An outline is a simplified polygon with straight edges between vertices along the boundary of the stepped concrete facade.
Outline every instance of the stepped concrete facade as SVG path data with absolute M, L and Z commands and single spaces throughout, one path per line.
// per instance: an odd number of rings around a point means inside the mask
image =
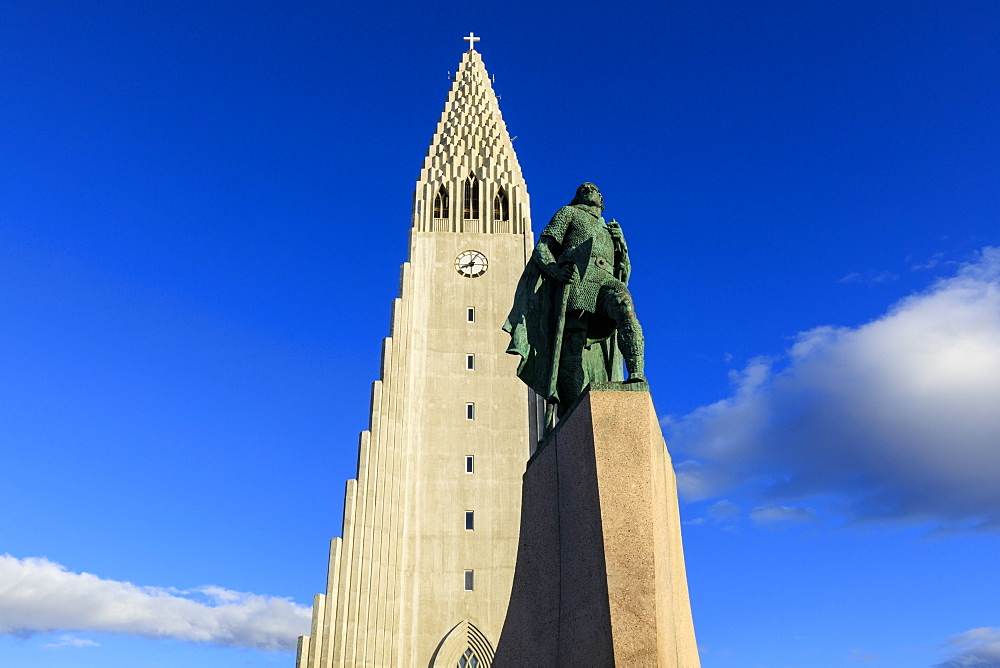
M 533 245 L 527 190 L 489 77 L 478 52 L 470 49 L 462 58 L 416 184 L 408 261 L 402 265 L 399 296 L 393 301 L 390 336 L 383 341 L 381 375 L 372 388 L 370 427 L 360 435 L 357 479 L 347 481 L 342 536 L 331 540 L 326 592 L 315 596 L 311 634 L 300 639 L 296 668 L 456 666 L 490 668 L 509 602 L 518 542 L 522 472 L 536 437 L 537 403 L 515 374 L 517 360 L 505 352 L 508 337 L 501 329 L 518 280 Z

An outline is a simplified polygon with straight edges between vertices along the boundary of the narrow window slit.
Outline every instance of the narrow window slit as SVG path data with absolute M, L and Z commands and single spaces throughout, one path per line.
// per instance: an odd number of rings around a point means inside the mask
M 464 182 L 463 201 L 463 218 L 466 220 L 479 220 L 479 182 L 472 173 Z
M 435 197 L 433 205 L 433 217 L 438 219 L 449 218 L 449 197 L 447 189 L 444 185 L 441 185 L 438 192 Z
M 504 188 L 500 187 L 494 198 L 493 207 L 493 219 L 496 221 L 509 221 L 509 202 L 507 194 Z

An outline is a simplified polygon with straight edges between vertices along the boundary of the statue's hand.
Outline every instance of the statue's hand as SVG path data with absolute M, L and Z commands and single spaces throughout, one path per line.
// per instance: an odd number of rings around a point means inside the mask
M 610 235 L 613 240 L 620 241 L 624 241 L 624 236 L 621 228 L 617 221 L 613 220 L 607 223 L 607 228 Z
M 579 273 L 575 264 L 569 263 L 560 266 L 558 269 L 557 279 L 564 283 L 573 283 L 579 280 Z

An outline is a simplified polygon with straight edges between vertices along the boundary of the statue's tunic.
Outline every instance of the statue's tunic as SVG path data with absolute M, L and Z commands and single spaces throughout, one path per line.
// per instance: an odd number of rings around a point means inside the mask
M 573 262 L 581 278 L 571 284 L 567 307 L 568 313 L 576 313 L 585 319 L 586 338 L 593 344 L 586 348 L 587 364 L 596 381 L 623 380 L 620 366 L 613 363 L 617 353 L 617 345 L 611 336 L 615 322 L 595 314 L 602 287 L 610 288 L 604 294 L 624 292 L 630 269 L 625 242 L 615 243 L 597 207 L 576 203 L 559 209 L 541 234 L 541 239 L 523 273 L 516 292 L 513 307 L 503 327 L 512 337 L 507 353 L 521 356 L 517 374 L 526 384 L 545 398 L 558 400 L 558 389 L 550 387 L 551 365 L 561 283 L 551 278 L 548 272 L 554 272 L 561 263 Z
M 593 314 L 597 309 L 597 301 L 601 288 L 606 286 L 616 293 L 626 289 L 627 275 L 627 254 L 621 250 L 616 254 L 616 247 L 607 226 L 595 207 L 580 204 L 565 206 L 558 210 L 541 234 L 544 243 L 544 237 L 549 237 L 558 244 L 557 248 L 548 245 L 556 264 L 574 263 L 581 278 L 572 284 L 567 307 L 568 311 L 579 310 Z M 625 280 L 617 278 L 616 273 Z M 545 258 L 538 258 L 544 263 Z

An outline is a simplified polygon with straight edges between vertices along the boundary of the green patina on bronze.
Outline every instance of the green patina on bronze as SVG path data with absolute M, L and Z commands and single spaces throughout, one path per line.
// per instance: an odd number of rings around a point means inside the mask
M 605 222 L 603 216 L 603 198 L 594 183 L 583 183 L 572 202 L 558 210 L 544 230 L 518 284 L 513 307 L 503 327 L 512 337 L 507 352 L 521 356 L 517 374 L 526 384 L 552 404 L 557 404 L 560 417 L 590 383 L 623 382 L 622 358 L 628 371 L 630 384 L 644 381 L 644 339 L 627 286 L 631 270 L 627 248 L 621 228 L 616 221 Z

